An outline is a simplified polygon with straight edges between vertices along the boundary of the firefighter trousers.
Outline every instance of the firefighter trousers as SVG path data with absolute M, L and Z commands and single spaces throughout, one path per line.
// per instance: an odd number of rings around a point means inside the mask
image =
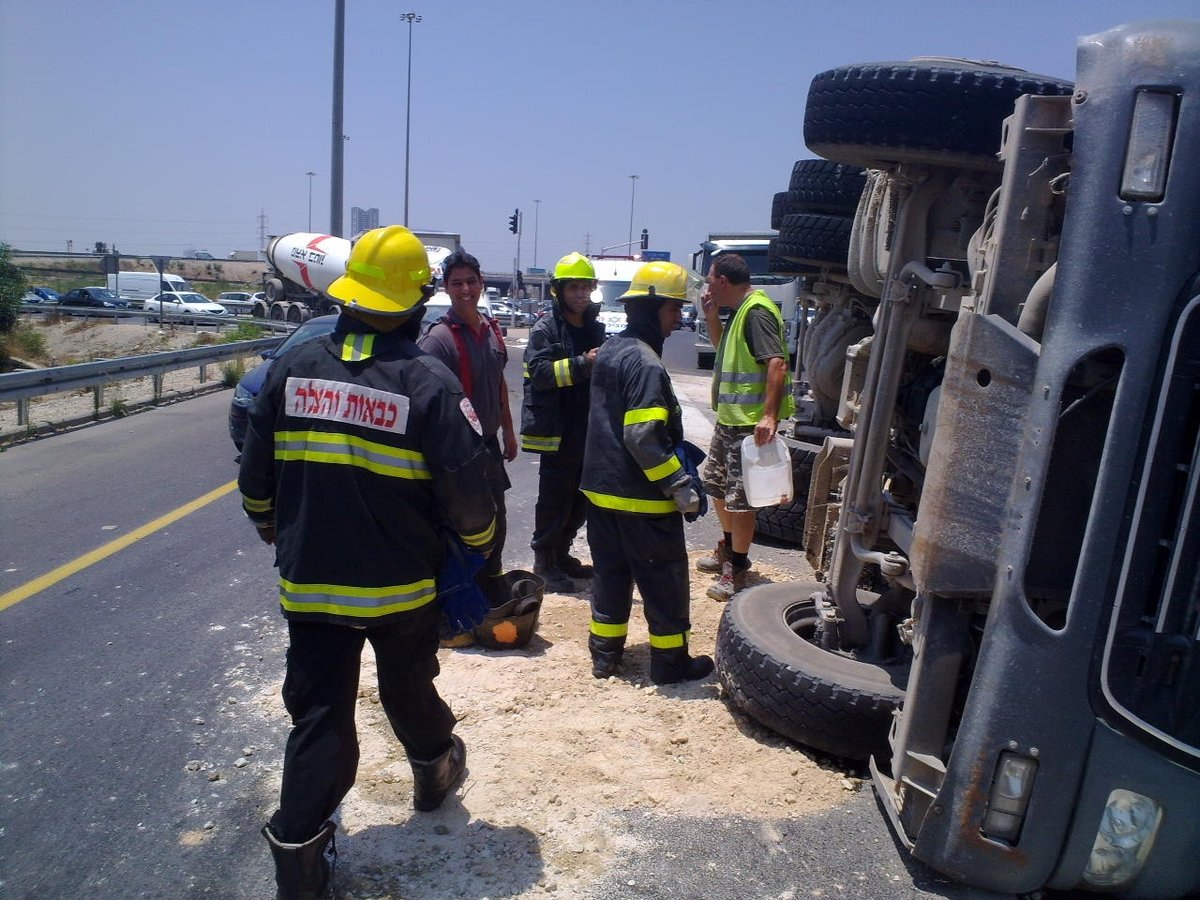
M 679 513 L 659 516 L 619 513 L 593 505 L 588 508 L 588 539 L 595 571 L 592 587 L 592 637 L 610 637 L 609 646 L 625 644 L 621 626 L 627 625 L 631 611 L 633 585 L 637 586 L 642 598 L 652 650 L 685 644 L 690 627 L 690 588 L 683 518 Z
M 581 427 L 565 430 L 558 452 L 541 455 L 539 463 L 539 487 L 535 510 L 535 521 L 531 544 L 532 550 L 566 554 L 586 517 L 588 505 L 587 498 L 580 490 L 583 469 L 585 422 Z
M 370 640 L 377 662 L 379 698 L 391 726 L 410 758 L 432 759 L 448 747 L 456 719 L 436 690 L 439 608 L 434 602 L 384 624 L 359 628 L 320 622 L 289 620 L 289 643 L 283 699 L 294 724 L 285 749 L 280 805 L 270 822 L 274 834 L 285 843 L 302 843 L 315 836 L 355 782 L 359 753 L 355 717 L 363 642 Z

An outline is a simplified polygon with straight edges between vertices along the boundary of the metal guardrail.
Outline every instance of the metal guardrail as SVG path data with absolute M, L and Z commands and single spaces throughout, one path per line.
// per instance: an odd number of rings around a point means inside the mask
M 165 351 L 136 356 L 0 374 L 0 402 L 18 402 L 18 424 L 23 426 L 29 423 L 28 400 L 32 397 L 90 388 L 99 392 L 106 384 L 150 376 L 154 379 L 154 396 L 157 400 L 162 394 L 162 377 L 165 373 L 193 366 L 201 367 L 201 380 L 205 380 L 205 367 L 210 364 L 254 354 L 278 345 L 284 337 L 272 337 L 170 351 Z

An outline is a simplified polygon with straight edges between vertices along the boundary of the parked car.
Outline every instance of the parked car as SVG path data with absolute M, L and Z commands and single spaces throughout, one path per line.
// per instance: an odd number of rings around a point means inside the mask
M 64 306 L 107 308 L 129 308 L 129 301 L 110 291 L 107 287 L 94 286 L 73 289 L 60 296 L 59 303 Z
M 504 300 L 491 300 L 491 311 L 493 316 L 502 325 L 509 327 L 528 327 L 531 323 L 531 318 L 529 314 L 521 311 L 512 303 Z
M 185 320 L 194 324 L 200 318 L 224 317 L 231 314 L 225 307 L 197 293 L 186 292 L 163 292 L 151 299 L 144 301 L 143 307 L 147 320 L 155 320 L 162 321 L 166 319 Z
M 263 363 L 246 373 L 236 385 L 230 407 L 228 420 L 229 434 L 238 451 L 242 449 L 247 427 L 248 414 L 262 388 L 273 361 L 292 348 L 333 331 L 339 315 L 333 314 L 313 318 L 303 323 L 276 347 L 262 352 Z
M 21 299 L 21 303 L 24 305 L 42 305 L 44 301 L 42 297 L 32 291 L 25 291 Z
M 239 291 L 232 291 L 219 294 L 215 301 L 232 314 L 251 314 L 255 299 L 255 294 L 251 292 Z
M 41 287 L 35 286 L 29 290 L 39 297 L 41 302 L 49 304 L 55 304 L 60 302 L 61 295 L 59 292 L 47 287 Z

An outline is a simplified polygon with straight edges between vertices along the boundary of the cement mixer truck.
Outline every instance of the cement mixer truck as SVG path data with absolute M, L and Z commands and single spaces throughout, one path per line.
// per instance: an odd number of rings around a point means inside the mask
M 270 267 L 263 277 L 263 297 L 255 302 L 251 312 L 254 317 L 290 322 L 298 324 L 313 316 L 332 312 L 333 303 L 324 292 L 345 271 L 352 244 L 348 239 L 320 233 L 297 232 L 272 237 L 267 244 L 266 258 Z M 413 231 L 426 247 L 434 279 L 440 282 L 442 275 L 442 263 L 461 243 L 461 236 L 453 233 Z

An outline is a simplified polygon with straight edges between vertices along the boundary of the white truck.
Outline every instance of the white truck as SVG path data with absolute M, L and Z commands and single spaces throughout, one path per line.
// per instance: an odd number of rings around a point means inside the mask
M 191 293 L 195 290 L 187 280 L 178 275 L 163 272 L 161 279 L 157 272 L 121 271 L 107 276 L 107 288 L 119 296 L 129 300 L 133 307 L 140 308 L 144 302 L 164 292 Z
M 791 323 L 794 318 L 799 288 L 799 279 L 789 274 L 784 275 L 772 273 L 768 265 L 768 251 L 775 232 L 726 232 L 709 234 L 707 238 L 692 255 L 692 269 L 703 278 L 707 276 L 713 260 L 723 254 L 736 253 L 745 259 L 750 269 L 752 286 L 763 291 L 780 307 L 785 322 Z M 715 359 L 715 350 L 709 337 L 703 315 L 697 315 L 697 338 L 695 343 L 698 369 L 712 369 Z
M 624 304 L 617 300 L 628 288 L 634 274 L 643 264 L 643 260 L 626 257 L 615 257 L 595 256 L 591 258 L 597 277 L 597 286 L 592 295 L 591 300 L 600 305 L 598 320 L 604 325 L 606 339 L 623 331 L 626 326 L 626 314 Z

